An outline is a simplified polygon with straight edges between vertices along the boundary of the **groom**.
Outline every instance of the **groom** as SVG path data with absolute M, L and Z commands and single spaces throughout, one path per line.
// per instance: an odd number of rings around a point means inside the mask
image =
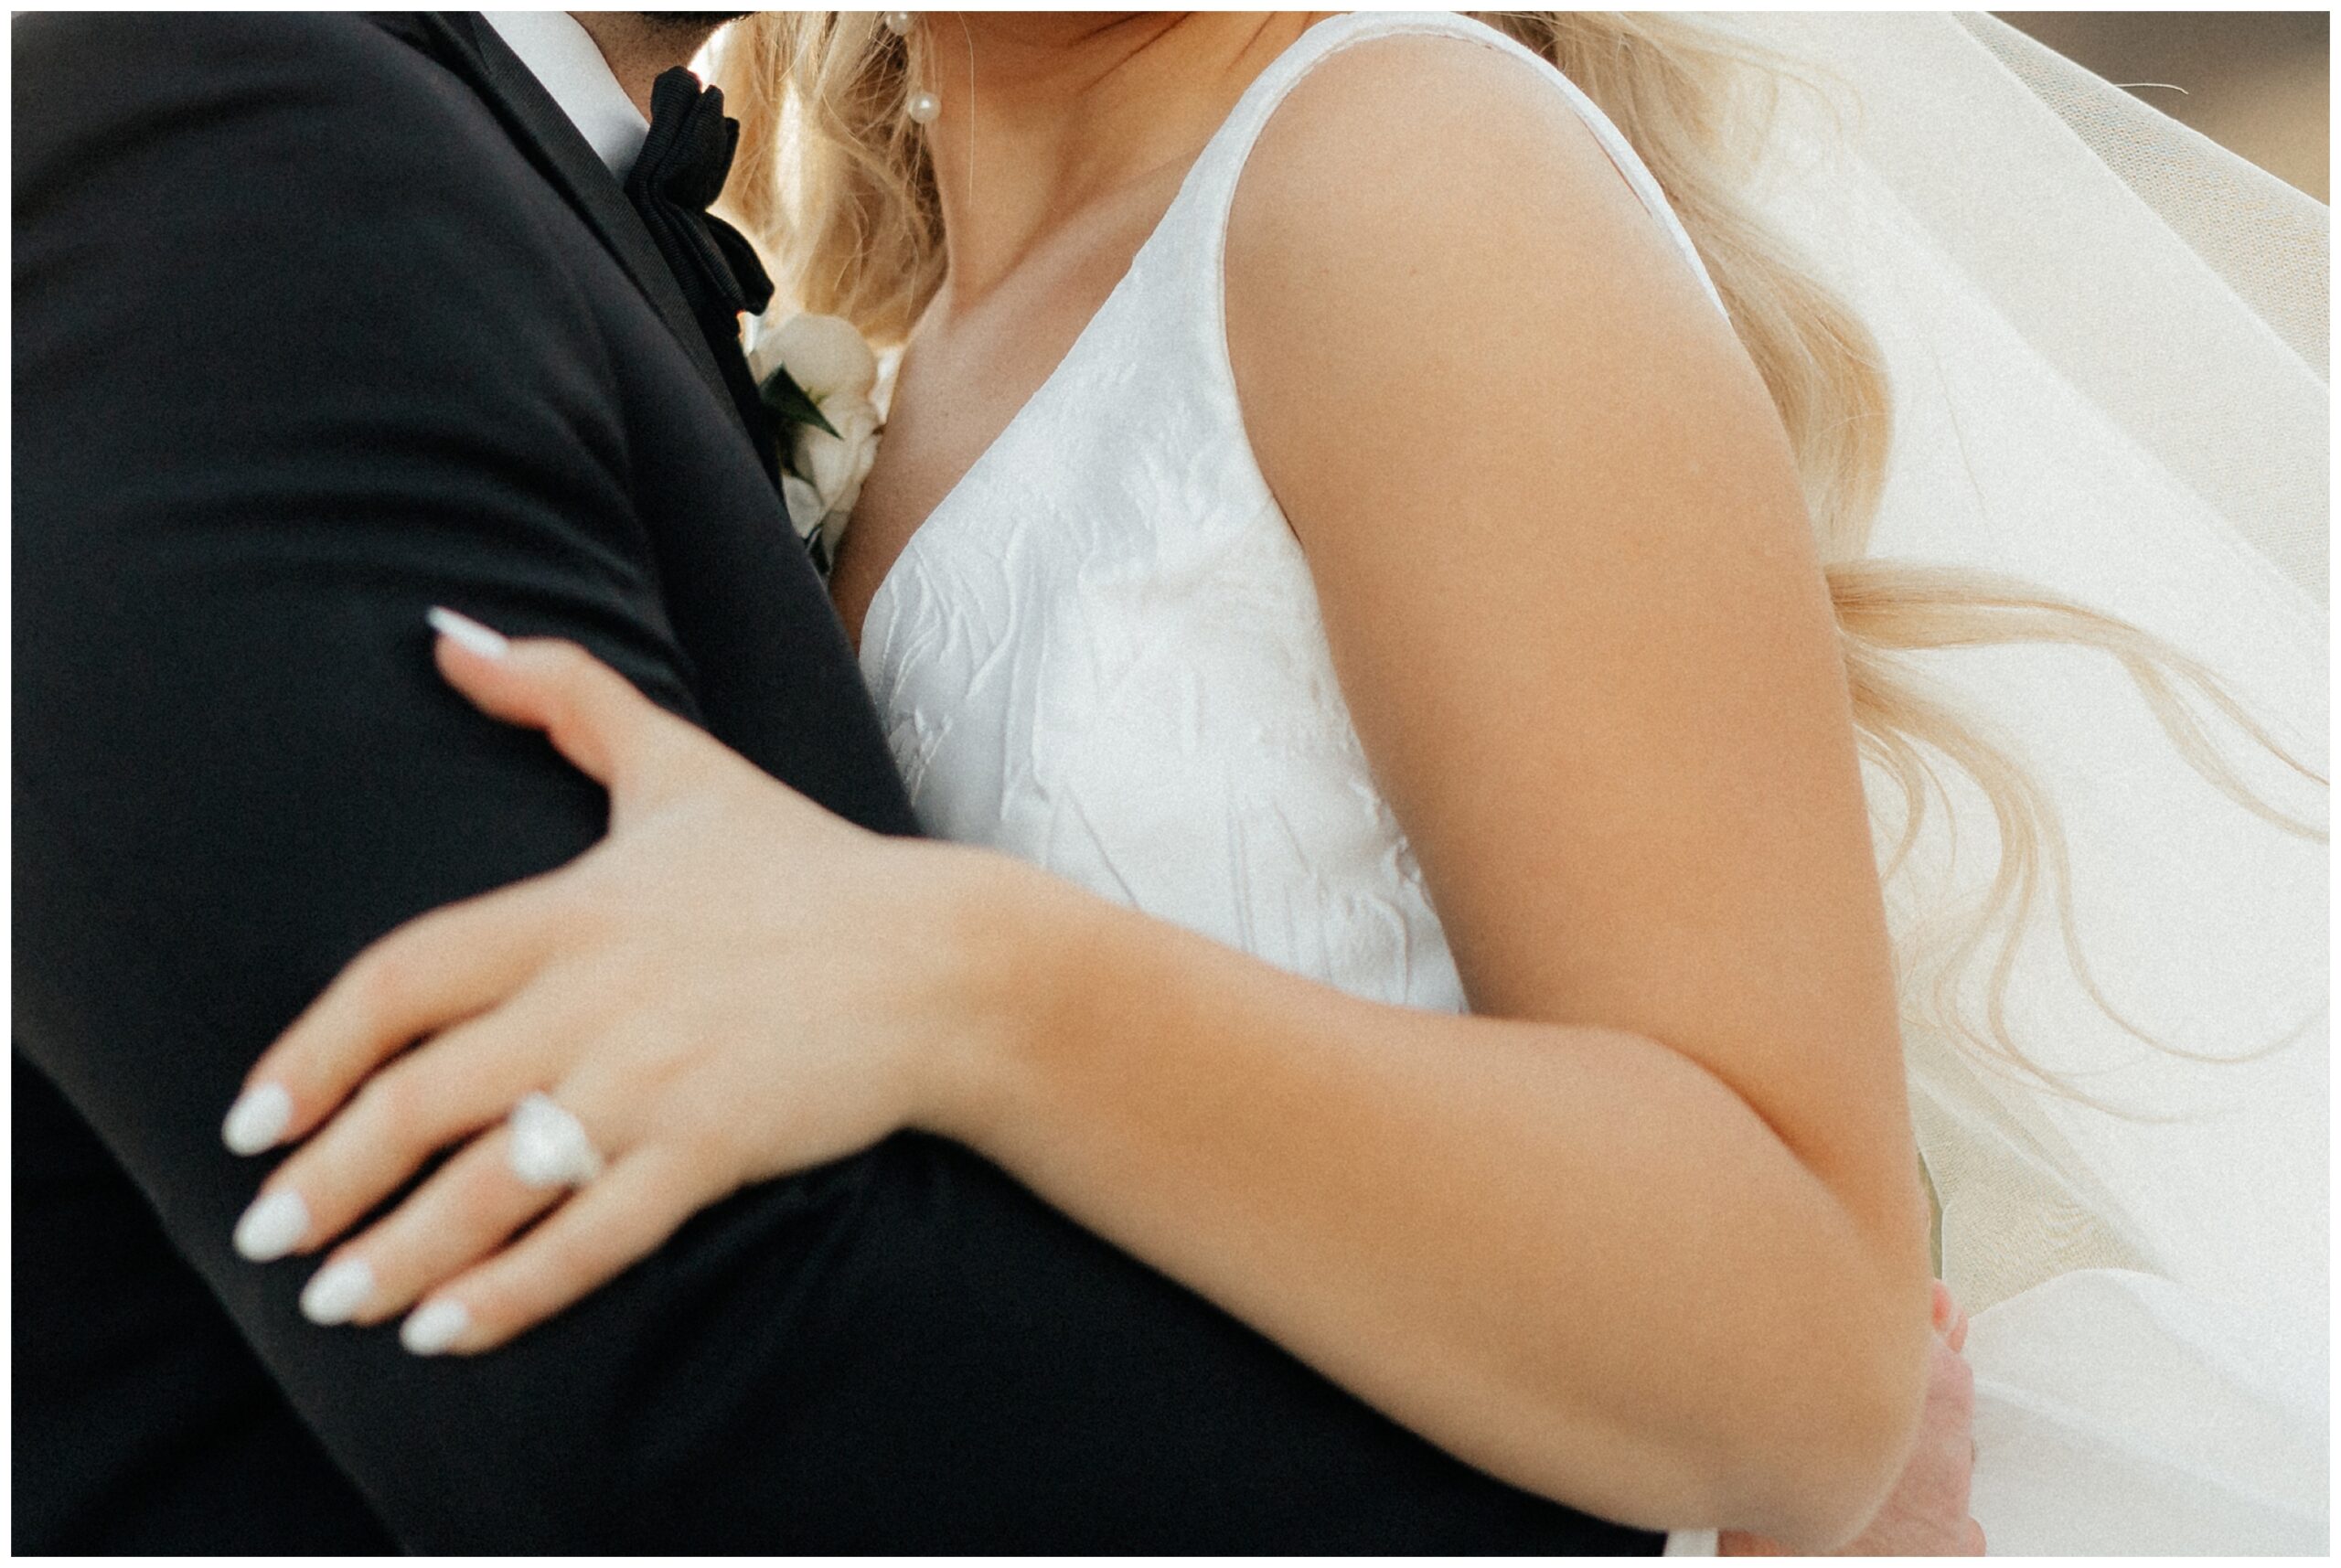
M 913 1136 L 721 1205 L 610 1288 L 508 1349 L 474 1360 L 418 1360 L 390 1331 L 314 1328 L 295 1310 L 305 1265 L 239 1261 L 229 1234 L 264 1169 L 221 1148 L 218 1123 L 249 1062 L 363 944 L 423 910 L 561 865 L 600 836 L 604 803 L 538 740 L 477 717 L 433 674 L 422 612 L 445 603 L 518 634 L 572 636 L 791 785 L 872 828 L 915 830 L 846 643 L 784 515 L 730 322 L 756 289 L 689 245 L 689 124 L 650 131 L 658 166 L 639 176 L 652 79 L 696 52 L 716 18 L 358 16 L 31 16 L 15 22 L 15 1545 L 19 1551 L 1654 1551 L 1660 1541 L 1528 1497 L 1445 1457 L 1171 1283 L 1096 1241 L 957 1147 Z

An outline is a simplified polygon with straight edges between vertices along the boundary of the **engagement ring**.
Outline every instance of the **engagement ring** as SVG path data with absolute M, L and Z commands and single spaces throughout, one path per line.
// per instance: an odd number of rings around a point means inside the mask
M 601 1174 L 604 1161 L 577 1117 L 543 1093 L 531 1093 L 518 1103 L 509 1117 L 510 1141 L 508 1158 L 510 1168 L 522 1182 L 531 1187 L 582 1186 Z

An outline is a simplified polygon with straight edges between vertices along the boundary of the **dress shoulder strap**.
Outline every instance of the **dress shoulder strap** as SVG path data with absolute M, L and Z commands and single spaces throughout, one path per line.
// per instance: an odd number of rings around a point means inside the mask
M 1372 39 L 1412 34 L 1442 35 L 1480 43 L 1521 59 L 1562 93 L 1678 250 L 1720 312 L 1724 306 L 1689 235 L 1673 211 L 1660 185 L 1620 131 L 1580 89 L 1541 56 L 1484 23 L 1453 13 L 1354 12 L 1310 27 L 1251 84 L 1199 157 L 1168 219 L 1220 252 L 1235 192 L 1255 143 L 1282 101 L 1313 68 L 1347 47 Z

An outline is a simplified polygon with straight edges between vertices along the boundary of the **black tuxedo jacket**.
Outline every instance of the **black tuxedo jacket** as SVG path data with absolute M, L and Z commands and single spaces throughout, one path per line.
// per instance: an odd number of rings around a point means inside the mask
M 228 1241 L 265 1167 L 229 1156 L 217 1129 L 243 1070 L 361 944 L 421 911 L 565 862 L 600 835 L 605 802 L 537 737 L 494 725 L 441 685 L 427 656 L 424 608 L 444 603 L 516 633 L 571 635 L 794 787 L 879 830 L 914 829 L 851 656 L 689 313 L 613 180 L 520 64 L 473 18 L 36 16 L 15 23 L 14 1545 L 23 1551 L 1652 1550 L 1656 1538 L 1602 1525 L 1490 1480 L 1397 1428 L 1189 1293 L 1094 1239 L 960 1147 L 914 1135 L 720 1205 L 615 1285 L 505 1350 L 474 1360 L 409 1357 L 390 1330 L 317 1329 L 294 1307 L 309 1262 L 247 1264 Z

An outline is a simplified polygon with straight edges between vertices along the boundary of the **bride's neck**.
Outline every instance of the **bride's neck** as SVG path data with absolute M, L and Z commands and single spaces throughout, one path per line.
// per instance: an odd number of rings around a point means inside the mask
M 961 308 L 983 295 L 1064 218 L 1167 165 L 1190 161 L 1252 80 L 1315 18 L 1300 13 L 1204 14 L 928 13 L 925 87 L 939 98 L 942 112 L 927 131 L 942 208 L 949 299 Z

